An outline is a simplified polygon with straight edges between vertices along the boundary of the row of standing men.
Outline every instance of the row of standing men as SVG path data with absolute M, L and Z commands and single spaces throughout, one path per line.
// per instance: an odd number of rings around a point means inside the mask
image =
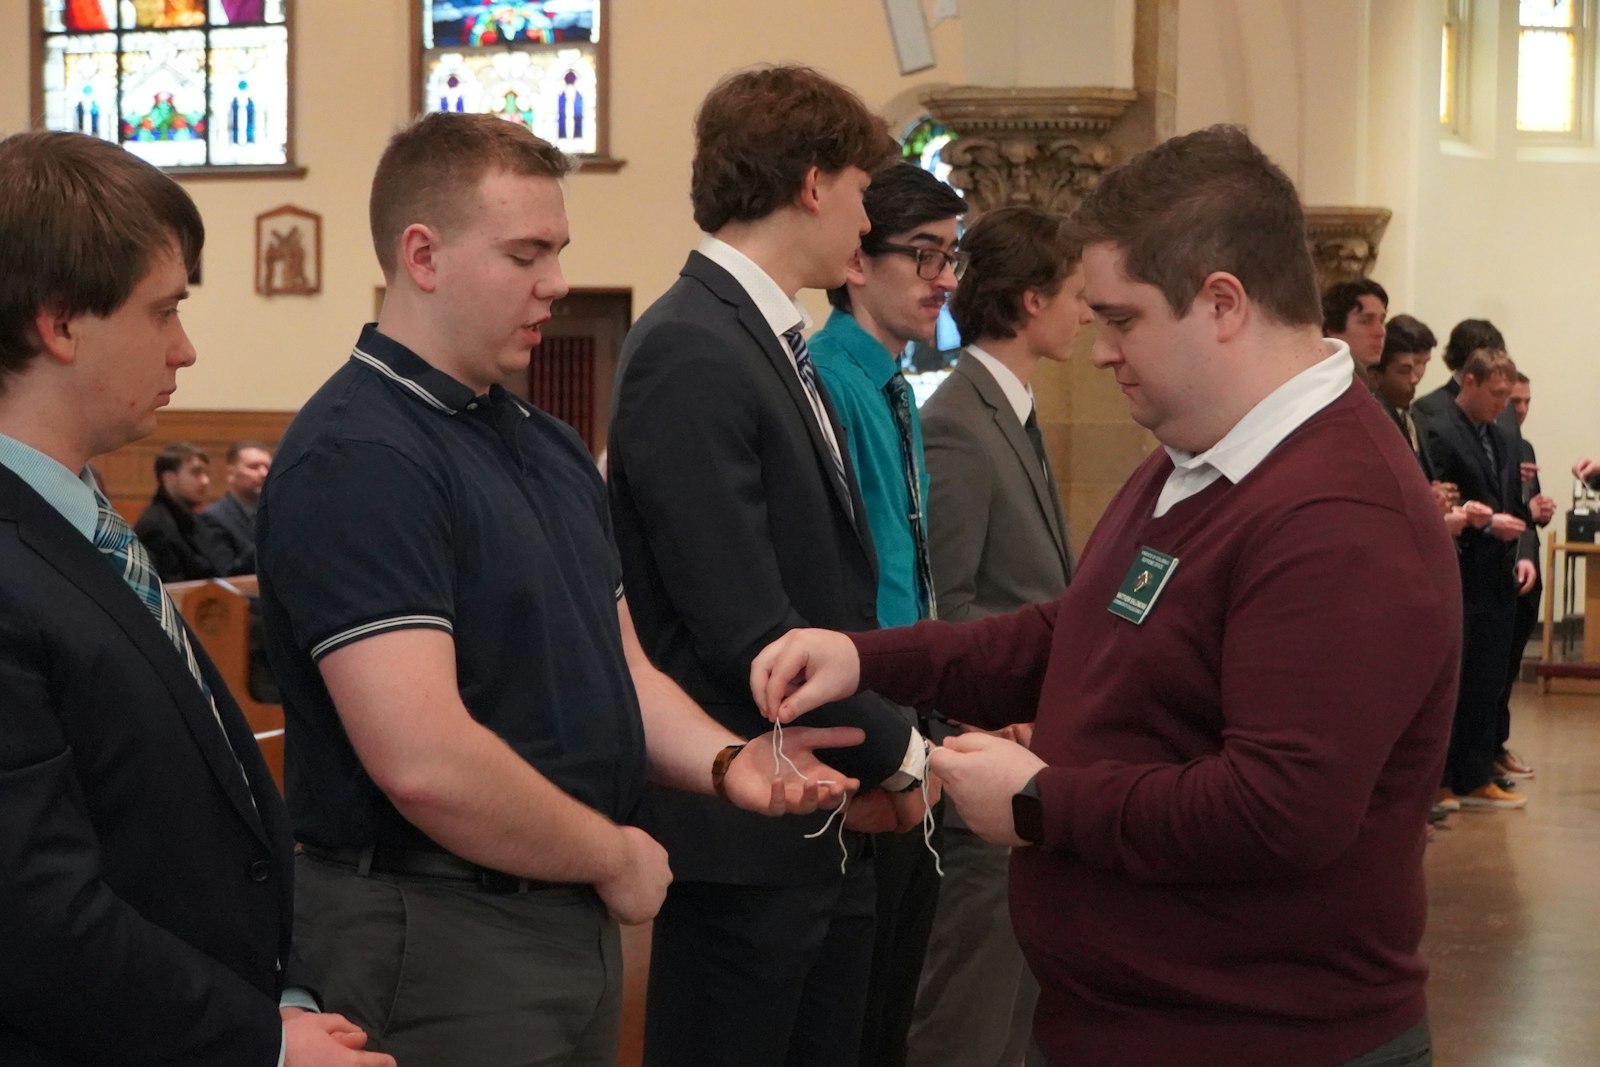
M 176 315 L 204 230 L 182 189 L 114 146 L 69 134 L 21 134 L 0 144 L 0 246 L 15 251 L 19 296 L 0 309 L 0 491 L 3 839 L 0 1052 L 8 1064 L 611 1064 L 620 1002 L 619 922 L 655 920 L 644 1056 L 651 1065 L 894 1063 L 898 1034 L 990 1032 L 998 1062 L 1015 1062 L 1033 995 L 997 915 L 1001 860 L 1010 852 L 1010 907 L 1038 984 L 1030 1055 L 1048 1062 L 1426 1063 L 1419 828 L 1440 771 L 1457 666 L 1459 599 L 1420 579 L 1445 569 L 1450 544 L 1416 466 L 1352 376 L 1345 347 L 1322 341 L 1298 195 L 1242 132 L 1219 127 L 1174 140 L 1110 173 L 1071 222 L 1023 209 L 991 211 L 955 246 L 959 199 L 893 157 L 885 125 L 848 90 L 804 68 L 772 67 L 726 78 L 699 109 L 691 200 L 704 241 L 627 337 L 612 414 L 607 486 L 573 433 L 496 384 L 522 369 L 565 285 L 564 157 L 517 126 L 482 116 L 428 115 L 392 138 L 374 175 L 370 221 L 387 297 L 344 365 L 307 401 L 282 441 L 255 517 L 263 615 L 288 727 L 286 811 L 225 688 L 160 589 L 146 552 L 87 479 L 87 459 L 147 433 L 194 354 Z M 1101 327 L 1095 354 L 1161 444 L 1113 502 L 1077 573 L 1026 383 L 1040 361 L 1064 358 L 1089 307 Z M 927 411 L 925 479 L 895 344 L 925 336 L 950 290 L 968 350 Z M 973 839 L 946 826 L 951 878 L 973 883 L 935 910 L 924 855 L 893 836 L 926 820 L 942 779 Z M 1335 472 L 1307 499 L 1308 476 L 1330 448 L 1396 475 L 1384 484 Z M 1355 562 L 1373 528 L 1409 548 L 1330 585 L 1325 567 Z M 1000 979 L 963 977 L 965 928 L 981 927 Z M 800 288 L 828 289 L 838 311 L 808 345 Z M 839 808 L 838 838 L 817 831 L 817 808 Z M 927 969 L 906 950 L 936 925 Z M 1376 586 L 1392 592 L 1382 618 L 1364 619 Z

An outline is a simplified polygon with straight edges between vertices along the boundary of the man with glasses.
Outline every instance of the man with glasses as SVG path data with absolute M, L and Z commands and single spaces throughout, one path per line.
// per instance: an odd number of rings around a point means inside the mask
M 900 367 L 900 355 L 912 341 L 934 344 L 937 321 L 966 264 L 966 253 L 955 251 L 965 203 L 950 187 L 916 165 L 900 161 L 876 173 L 862 200 L 872 227 L 848 262 L 845 283 L 827 291 L 833 310 L 825 326 L 810 339 L 811 352 L 846 433 L 847 452 L 859 482 L 878 559 L 877 618 L 880 626 L 905 626 L 936 615 L 925 503 L 929 490 L 918 409 Z M 939 886 L 932 855 L 918 835 L 884 833 L 873 840 L 878 919 L 863 1035 L 862 1063 L 901 1063 Z

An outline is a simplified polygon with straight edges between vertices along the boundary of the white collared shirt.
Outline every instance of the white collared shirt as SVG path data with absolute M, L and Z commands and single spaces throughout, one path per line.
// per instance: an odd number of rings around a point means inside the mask
M 995 357 L 975 345 L 965 345 L 965 351 L 971 354 L 989 371 L 1001 388 L 1017 417 L 1019 424 L 1025 424 L 1034 407 L 1034 398 L 1030 387 L 1022 382 L 1012 370 Z
M 1343 341 L 1323 339 L 1328 357 L 1291 378 L 1255 405 L 1211 448 L 1197 454 L 1168 447 L 1167 451 L 1175 466 L 1156 502 L 1154 517 L 1161 517 L 1175 505 L 1203 490 L 1220 476 L 1237 484 L 1260 464 L 1289 434 L 1344 393 L 1350 387 L 1355 367 L 1348 347 Z
M 705 235 L 698 247 L 698 252 L 731 274 L 750 297 L 787 355 L 798 380 L 799 373 L 796 355 L 783 336 L 786 331 L 798 329 L 803 333 L 811 328 L 812 320 L 806 309 L 785 292 L 766 271 L 741 251 L 713 236 Z M 841 447 L 818 395 L 808 388 L 803 388 L 822 433 L 836 457 L 843 463 Z

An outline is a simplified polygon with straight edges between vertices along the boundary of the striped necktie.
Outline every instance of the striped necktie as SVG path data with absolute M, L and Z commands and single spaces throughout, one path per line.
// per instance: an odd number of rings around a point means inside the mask
M 921 464 L 917 453 L 913 424 L 911 390 L 902 373 L 896 371 L 884 388 L 894 415 L 899 436 L 903 470 L 910 506 L 908 519 L 913 536 L 919 589 L 922 595 L 922 618 L 937 618 L 936 598 L 933 584 L 921 480 Z
M 853 507 L 850 503 L 849 485 L 839 444 L 828 423 L 826 409 L 821 398 L 821 390 L 817 372 L 807 344 L 797 327 L 784 332 L 783 337 L 794 356 L 799 377 L 813 408 L 825 438 L 829 445 L 835 473 L 853 520 Z
M 213 696 L 203 676 L 187 634 L 175 605 L 163 588 L 145 548 L 137 539 L 128 523 L 114 509 L 106 497 L 97 491 L 96 496 L 98 508 L 93 543 L 139 597 L 178 652 L 205 698 L 226 744 L 237 762 L 238 757 L 229 741 Z

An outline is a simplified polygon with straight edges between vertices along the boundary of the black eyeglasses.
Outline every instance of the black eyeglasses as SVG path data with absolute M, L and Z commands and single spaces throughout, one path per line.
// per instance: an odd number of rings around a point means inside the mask
M 893 244 L 883 244 L 878 247 L 876 254 L 885 252 L 910 256 L 916 260 L 917 273 L 920 278 L 931 281 L 939 278 L 948 265 L 957 281 L 961 278 L 970 260 L 970 254 L 964 251 L 946 252 L 940 249 Z

